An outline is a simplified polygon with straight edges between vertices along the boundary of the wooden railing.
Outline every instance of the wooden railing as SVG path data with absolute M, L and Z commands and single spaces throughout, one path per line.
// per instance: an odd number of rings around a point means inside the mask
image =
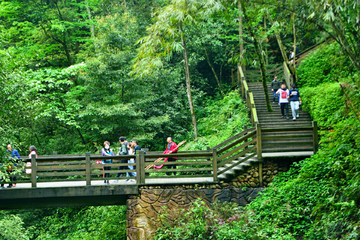
M 182 178 L 203 178 L 208 177 L 212 178 L 212 182 L 218 182 L 218 177 L 228 171 L 250 159 L 256 159 L 259 163 L 259 182 L 262 183 L 262 138 L 262 133 L 275 132 L 279 132 L 312 131 L 313 145 L 314 154 L 318 149 L 318 128 L 315 121 L 312 127 L 294 128 L 281 128 L 261 129 L 260 124 L 256 124 L 254 128 L 248 128 L 245 126 L 243 131 L 212 148 L 202 151 L 179 152 L 175 154 L 164 154 L 157 152 L 149 152 L 145 156 L 144 151 L 137 151 L 137 155 L 115 156 L 101 156 L 97 154 L 86 153 L 85 155 L 64 155 L 60 156 L 56 155 L 36 158 L 35 154 L 29 159 L 23 159 L 13 169 L 20 168 L 22 172 L 17 177 L 17 183 L 31 183 L 31 187 L 36 188 L 38 183 L 44 182 L 51 183 L 70 181 L 84 181 L 86 186 L 90 186 L 94 180 L 114 180 L 135 179 L 137 185 L 158 184 L 167 184 L 164 181 L 156 182 L 150 180 L 173 178 L 177 178 L 176 182 L 171 182 L 171 184 L 182 183 Z M 149 165 L 177 165 L 176 169 L 154 169 L 144 170 Z M 174 162 L 165 162 L 154 163 L 156 158 L 175 157 L 179 159 Z M 107 160 L 112 159 L 114 163 L 108 164 L 97 164 L 97 160 Z M 124 174 L 134 172 L 135 176 L 116 177 L 117 173 Z M 134 159 L 136 163 L 119 163 L 124 159 Z M 102 177 L 104 173 L 109 173 L 110 177 L 106 178 Z M 175 176 L 163 175 L 166 173 L 175 173 Z M 31 162 L 31 167 L 25 167 L 27 162 Z M 126 168 L 118 171 L 118 167 L 124 167 Z M 104 167 L 110 167 L 110 170 L 104 170 Z M 31 173 L 25 171 L 31 169 Z
M 241 67 L 239 65 L 238 70 L 239 77 L 241 84 L 241 89 L 242 95 L 246 100 L 247 106 L 250 110 L 250 114 L 253 127 L 254 126 L 259 123 L 254 99 L 253 94 L 250 90 L 247 83 L 246 79 Z

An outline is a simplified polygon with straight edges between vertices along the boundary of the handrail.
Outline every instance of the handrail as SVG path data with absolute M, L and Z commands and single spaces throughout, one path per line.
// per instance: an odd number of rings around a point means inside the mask
M 252 121 L 252 123 L 254 126 L 259 123 L 256 108 L 255 103 L 252 92 L 250 91 L 244 74 L 242 70 L 241 66 L 238 66 L 238 71 L 240 76 L 242 88 L 242 92 L 243 96 L 245 96 L 247 103 L 247 105 L 250 110 L 251 117 Z

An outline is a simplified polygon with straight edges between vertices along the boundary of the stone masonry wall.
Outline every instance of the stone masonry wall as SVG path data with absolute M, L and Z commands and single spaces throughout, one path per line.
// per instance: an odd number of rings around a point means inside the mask
M 156 229 L 156 220 L 161 209 L 165 206 L 169 211 L 186 208 L 195 200 L 199 198 L 203 199 L 208 205 L 217 200 L 221 202 L 234 202 L 242 206 L 244 206 L 257 196 L 259 191 L 264 189 L 260 187 L 259 180 L 259 163 L 254 163 L 237 176 L 230 180 L 226 181 L 221 181 L 217 184 L 206 184 L 147 186 L 141 187 L 139 196 L 132 196 L 127 202 L 127 240 L 138 240 L 151 239 Z M 288 171 L 291 162 L 283 161 L 280 159 L 272 159 L 263 161 L 263 186 L 266 187 L 273 179 L 280 172 Z M 168 221 L 172 221 L 170 213 L 170 214 Z
M 223 189 L 210 188 L 206 189 L 180 189 L 182 188 L 166 189 L 153 188 L 151 189 L 142 189 L 140 195 L 127 200 L 127 240 L 140 240 L 151 239 L 151 238 L 156 230 L 156 221 L 158 214 L 165 205 L 168 211 L 186 208 L 194 201 L 198 198 L 203 199 L 208 204 L 210 204 L 217 200 L 221 202 L 235 202 L 242 206 L 244 206 L 257 196 L 258 192 L 263 188 L 249 188 L 245 190 L 235 188 Z M 170 213 L 167 221 L 172 222 L 171 214 Z

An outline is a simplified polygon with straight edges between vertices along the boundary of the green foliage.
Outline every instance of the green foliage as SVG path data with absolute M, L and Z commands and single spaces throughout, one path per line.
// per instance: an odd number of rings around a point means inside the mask
M 350 77 L 354 72 L 354 68 L 351 64 L 347 56 L 343 54 L 338 43 L 335 42 L 328 45 L 323 46 L 316 50 L 304 59 L 299 67 L 297 71 L 299 80 L 299 85 L 304 87 L 306 86 L 311 87 L 315 87 L 322 83 L 327 82 L 334 82 L 334 78 L 340 79 Z
M 69 208 L 40 209 L 30 210 L 17 210 L 15 216 L 15 211 L 5 211 L 1 216 L 0 223 L 7 231 L 0 233 L 8 234 L 8 236 L 15 236 L 18 234 L 16 238 L 4 238 L 7 239 L 19 239 L 19 237 L 26 239 L 89 239 L 115 239 L 126 239 L 126 206 L 103 206 L 99 207 Z
M 28 235 L 28 231 L 24 228 L 24 224 L 22 220 L 19 216 L 15 215 L 6 215 L 0 217 L 0 228 L 2 229 L 0 233 L 0 238 L 3 239 L 9 240 L 24 239 L 30 239 Z
M 193 202 L 188 210 L 181 209 L 176 212 L 168 212 L 166 208 L 159 216 L 159 226 L 156 232 L 155 239 L 159 240 L 166 239 L 204 239 L 217 239 L 219 229 L 223 228 L 227 225 L 231 225 L 236 221 L 237 221 L 241 213 L 241 208 L 233 203 L 224 203 L 216 202 L 208 207 L 202 199 L 198 199 Z M 167 221 L 170 216 L 173 220 L 173 225 Z
M 222 142 L 232 136 L 242 131 L 245 125 L 250 126 L 248 115 L 248 111 L 245 103 L 237 91 L 232 91 L 225 95 L 223 99 L 216 101 L 209 99 L 206 104 L 206 108 L 198 109 L 196 110 L 204 117 L 199 118 L 199 123 L 198 127 L 200 136 L 197 141 L 189 143 L 183 148 L 189 150 L 206 150 L 206 146 L 214 146 Z

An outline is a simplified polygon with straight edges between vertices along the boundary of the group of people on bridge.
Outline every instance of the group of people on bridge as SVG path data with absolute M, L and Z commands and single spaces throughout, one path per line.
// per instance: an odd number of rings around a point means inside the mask
M 284 118 L 286 112 L 286 119 L 289 119 L 289 102 L 290 104 L 292 113 L 293 121 L 296 121 L 297 118 L 299 118 L 299 109 L 302 102 L 301 99 L 299 90 L 297 89 L 295 84 L 292 85 L 290 90 L 286 88 L 286 84 L 284 83 L 281 84 L 277 79 L 279 77 L 275 76 L 273 81 L 271 83 L 271 89 L 273 93 L 273 103 L 275 103 L 275 99 L 278 98 L 278 103 L 280 107 L 281 111 L 282 118 Z
M 138 143 L 138 140 L 127 141 L 126 137 L 120 137 L 119 140 L 121 146 L 115 153 L 110 147 L 110 141 L 105 141 L 102 148 L 101 152 L 102 156 L 126 155 L 136 155 L 136 152 L 142 150 Z M 18 150 L 14 149 L 12 145 L 8 143 L 6 154 L 6 159 L 10 160 L 3 163 L 7 171 L 4 174 L 8 175 L 9 181 L 9 185 L 6 187 L 9 188 L 16 187 L 17 178 L 12 168 L 21 162 L 20 155 Z M 167 137 L 167 147 L 163 154 L 177 153 L 178 149 L 178 145 L 173 141 L 171 137 Z M 106 166 L 106 164 L 111 164 L 113 163 L 112 159 L 106 159 L 102 160 L 96 161 L 96 164 L 104 164 L 103 171 L 111 170 L 111 166 Z M 115 178 L 132 177 L 136 177 L 136 172 L 126 172 L 126 174 L 122 173 L 118 173 Z M 32 145 L 29 149 L 29 155 L 28 157 L 30 160 L 33 154 L 38 159 L 37 151 L 36 147 Z M 127 166 L 119 166 L 117 170 L 135 170 L 137 166 L 131 165 Z M 136 163 L 136 158 L 121 159 L 119 163 Z M 26 167 L 28 168 L 25 170 L 26 174 L 31 174 L 31 162 L 27 162 Z M 110 177 L 110 173 L 104 173 L 103 175 L 105 184 L 109 184 L 109 180 L 105 179 Z M 176 161 L 177 157 L 164 158 L 164 162 L 172 162 Z M 168 169 L 176 169 L 176 165 L 167 165 Z M 164 166 L 154 166 L 154 169 L 160 169 Z M 3 182 L 0 186 L 0 189 L 6 188 L 5 187 Z M 125 179 L 130 182 L 136 181 L 133 179 Z M 4 181 L 5 175 L 2 179 L 0 176 L 0 181 Z M 168 171 L 165 175 L 171 175 Z M 118 182 L 118 179 L 113 181 Z
M 138 144 L 138 140 L 135 139 L 129 142 L 126 138 L 122 136 L 118 139 L 121 145 L 116 155 L 136 155 L 136 151 L 143 150 Z M 167 154 L 176 153 L 178 150 L 178 145 L 173 141 L 171 137 L 167 137 L 167 147 L 163 154 Z M 103 156 L 115 156 L 113 149 L 110 148 L 110 141 L 105 141 L 101 152 Z M 103 170 L 111 170 L 111 166 L 106 166 L 106 164 L 112 164 L 112 159 L 97 161 L 97 164 L 104 164 Z M 126 174 L 120 173 L 116 175 L 117 178 L 130 177 L 136 177 L 136 172 L 126 172 Z M 125 170 L 127 169 L 131 170 L 135 170 L 136 166 L 131 165 L 127 166 L 119 166 L 117 170 Z M 128 159 L 124 159 L 120 160 L 120 163 L 136 163 L 136 158 L 130 158 Z M 110 173 L 104 173 L 104 183 L 109 185 L 109 180 L 105 179 L 110 177 Z M 177 157 L 164 158 L 164 162 L 172 162 L 176 161 Z M 176 169 L 176 165 L 167 165 L 168 169 Z M 127 179 L 124 181 L 128 181 L 132 182 L 136 180 L 132 179 Z M 155 169 L 159 169 L 163 166 L 154 166 Z M 171 175 L 168 171 L 165 175 Z M 113 181 L 118 182 L 118 179 Z

